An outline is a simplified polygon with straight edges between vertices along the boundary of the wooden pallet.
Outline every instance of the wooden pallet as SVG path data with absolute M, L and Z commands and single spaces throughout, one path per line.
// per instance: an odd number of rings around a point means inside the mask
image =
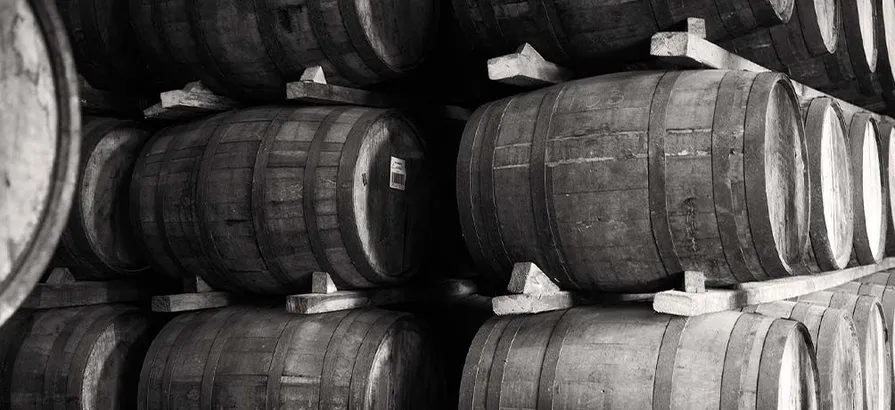
M 472 281 L 466 280 L 448 280 L 431 284 L 390 288 L 355 290 L 338 290 L 328 273 L 322 272 L 314 272 L 312 279 L 312 293 L 287 296 L 286 310 L 290 313 L 307 315 L 371 307 L 426 301 L 440 301 L 476 293 L 478 289 Z
M 141 284 L 136 281 L 128 280 L 106 281 L 77 281 L 67 268 L 54 268 L 45 282 L 37 284 L 21 306 L 24 309 L 51 309 L 92 305 L 141 301 L 149 299 L 149 295 Z

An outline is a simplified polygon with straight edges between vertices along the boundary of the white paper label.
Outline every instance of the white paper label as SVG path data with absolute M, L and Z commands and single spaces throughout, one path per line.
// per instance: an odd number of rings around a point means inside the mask
M 389 184 L 390 188 L 405 191 L 407 174 L 405 164 L 405 160 L 393 157 L 391 157 L 390 170 L 390 182 Z

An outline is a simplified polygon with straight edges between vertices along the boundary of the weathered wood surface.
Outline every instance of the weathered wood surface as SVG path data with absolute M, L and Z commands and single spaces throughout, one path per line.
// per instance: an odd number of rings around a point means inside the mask
M 141 364 L 158 326 L 146 311 L 118 304 L 77 308 L 19 312 L 0 329 L 0 386 L 0 406 L 5 409 L 28 410 L 62 409 L 75 410 L 131 410 L 137 407 L 136 387 L 138 382 Z
M 815 350 L 819 377 L 820 409 L 864 409 L 864 385 L 858 336 L 850 315 L 839 309 L 822 307 L 808 302 L 799 302 L 781 301 L 767 304 L 748 306 L 741 311 L 755 313 L 771 317 L 795 320 L 805 325 L 811 337 Z
M 489 79 L 507 84 L 525 87 L 536 87 L 557 84 L 567 81 L 572 77 L 572 73 L 568 70 L 544 59 L 530 44 L 526 43 L 517 49 L 515 53 L 493 58 L 487 61 L 488 75 Z
M 852 165 L 852 182 L 855 213 L 854 224 L 855 222 L 853 265 L 859 264 L 866 265 L 877 263 L 885 256 L 885 246 L 888 224 L 888 202 L 887 184 L 888 176 L 884 175 L 886 158 L 882 157 L 878 121 L 868 113 L 860 112 L 853 115 L 848 125 L 848 135 L 850 158 Z
M 460 409 L 552 408 L 557 409 L 629 408 L 634 409 L 666 408 L 689 409 L 778 408 L 778 402 L 794 408 L 818 408 L 818 375 L 808 333 L 804 326 L 796 322 L 737 312 L 726 312 L 691 318 L 681 318 L 657 314 L 646 308 L 599 308 L 573 309 L 539 314 L 496 317 L 489 320 L 479 331 L 467 356 L 460 389 Z
M 189 293 L 153 296 L 151 302 L 151 311 L 156 312 L 165 313 L 186 312 L 225 307 L 231 305 L 231 297 L 229 293 L 223 292 L 208 291 L 206 292 Z
M 238 108 L 242 106 L 239 102 L 215 94 L 200 82 L 191 82 L 181 90 L 172 90 L 163 92 L 159 95 L 160 99 L 159 103 L 145 109 L 143 113 L 146 118 L 155 119 L 175 120 L 196 118 L 206 114 L 223 112 Z
M 325 0 L 309 2 L 266 0 L 251 3 L 221 2 L 214 0 L 184 0 L 154 1 L 130 0 L 131 8 L 144 51 L 155 62 L 172 65 L 169 75 L 184 82 L 200 79 L 217 94 L 252 101 L 284 100 L 286 83 L 298 80 L 307 67 L 322 66 L 332 84 L 351 86 L 364 86 L 399 77 L 418 66 L 429 50 L 437 28 L 437 2 L 432 0 L 416 0 L 411 3 L 398 2 Z
M 405 116 L 395 111 L 354 107 L 258 107 L 225 113 L 202 120 L 173 126 L 155 135 L 137 164 L 132 185 L 131 198 L 133 221 L 158 271 L 182 277 L 199 276 L 216 289 L 238 293 L 291 294 L 308 291 L 313 272 L 328 272 L 342 289 L 397 285 L 412 277 L 419 268 L 426 240 L 428 196 L 426 160 L 417 131 Z
M 739 309 L 745 306 L 772 302 L 801 296 L 809 293 L 826 290 L 886 270 L 895 268 L 895 258 L 886 258 L 878 264 L 856 267 L 813 275 L 805 275 L 758 282 L 742 283 L 735 289 L 709 289 L 704 293 L 690 293 L 674 290 L 657 293 L 654 298 L 653 307 L 657 312 L 683 316 L 694 316 L 709 313 Z
M 851 257 L 854 233 L 854 208 L 850 154 L 841 110 L 834 99 L 821 97 L 812 100 L 804 105 L 806 136 L 811 199 L 811 216 L 809 233 L 810 246 L 802 259 L 809 272 L 820 272 L 842 269 L 846 267 Z
M 332 292 L 291 295 L 286 298 L 286 312 L 306 315 L 341 311 L 355 309 L 384 306 L 414 302 L 433 303 L 476 293 L 478 289 L 474 282 L 467 280 L 450 280 L 426 285 L 352 291 L 342 290 Z
M 311 409 L 355 408 L 438 409 L 442 384 L 431 339 L 411 315 L 380 310 L 359 310 L 309 316 L 290 315 L 279 309 L 255 309 L 235 307 L 180 315 L 170 322 L 154 341 L 144 362 L 137 397 L 139 410 L 171 410 L 185 406 L 201 410 L 228 408 L 249 408 L 267 410 L 292 408 Z
M 101 281 L 84 281 L 69 283 L 54 284 L 48 283 L 38 283 L 22 304 L 21 308 L 32 309 L 49 309 L 129 302 L 148 300 L 150 296 L 149 291 L 145 289 L 143 284 L 129 280 Z
M 149 130 L 135 123 L 107 118 L 85 117 L 82 147 L 75 196 L 66 228 L 63 232 L 53 265 L 69 268 L 77 279 L 92 280 L 119 279 L 136 276 L 146 272 L 149 267 L 138 247 L 130 221 L 129 187 L 134 166 L 144 144 L 148 141 L 150 134 Z
M 674 72 L 627 72 L 579 80 L 486 104 L 478 109 L 466 126 L 457 164 L 457 193 L 464 238 L 479 269 L 506 284 L 514 262 L 533 261 L 565 290 L 587 292 L 649 292 L 677 287 L 685 270 L 705 272 L 709 286 L 792 275 L 808 237 L 808 180 L 804 132 L 795 95 L 789 82 L 780 74 L 698 70 Z
M 452 0 L 461 30 L 479 51 L 491 57 L 508 54 L 521 44 L 529 43 L 550 61 L 584 68 L 610 55 L 614 58 L 636 59 L 644 57 L 642 48 L 656 32 L 668 29 L 693 17 L 704 18 L 706 26 L 706 34 L 709 39 L 718 40 L 745 35 L 761 27 L 769 27 L 788 21 L 793 13 L 793 0 L 751 0 L 745 8 L 741 1 L 721 0 L 660 1 L 640 0 L 617 2 L 595 2 L 587 0 L 574 0 L 559 2 L 540 0 L 521 3 L 515 0 Z
M 721 46 L 774 71 L 787 72 L 787 67 L 813 57 L 829 55 L 837 50 L 840 32 L 840 5 L 838 0 L 811 0 L 807 1 L 795 1 L 795 10 L 789 22 L 783 25 L 760 29 L 753 33 L 722 43 Z
M 530 262 L 514 264 L 507 288 L 510 294 L 492 298 L 491 302 L 492 310 L 496 315 L 528 314 L 567 309 L 579 304 L 585 304 L 581 297 L 572 293 L 563 291 L 535 264 Z
M 799 297 L 798 301 L 814 303 L 821 306 L 839 309 L 843 311 L 852 318 L 858 336 L 864 383 L 865 408 L 876 410 L 891 409 L 892 379 L 892 367 L 886 321 L 879 298 L 871 296 L 861 296 L 840 292 L 818 292 Z
M 65 29 L 52 0 L 29 1 L 11 0 L 0 3 L 0 77 L 0 190 L 0 243 L 4 244 L 0 256 L 0 325 L 4 322 L 27 296 L 44 271 L 52 255 L 67 218 L 74 190 L 80 147 L 80 119 L 77 79 Z

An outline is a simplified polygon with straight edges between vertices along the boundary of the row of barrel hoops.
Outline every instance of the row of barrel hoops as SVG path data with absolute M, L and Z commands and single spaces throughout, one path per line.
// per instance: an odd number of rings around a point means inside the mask
M 682 271 L 701 271 L 712 288 L 876 264 L 895 252 L 895 171 L 895 120 L 887 116 L 895 84 L 895 0 L 816 1 L 736 0 L 594 2 L 589 0 L 512 2 L 496 0 L 310 0 L 296 4 L 266 0 L 237 4 L 210 0 L 0 0 L 0 238 L 6 244 L 0 264 L 0 409 L 296 409 L 713 408 L 888 409 L 895 394 L 891 332 L 895 327 L 895 269 L 799 298 L 693 317 L 662 315 L 643 303 L 607 303 L 528 315 L 492 316 L 492 297 L 504 293 L 516 262 L 533 262 L 560 288 L 581 295 L 658 292 L 680 285 Z M 651 36 L 692 16 L 704 19 L 707 38 L 776 72 L 714 70 L 662 71 L 643 49 Z M 138 102 L 194 81 L 246 108 L 174 122 L 147 121 L 127 111 L 116 118 L 80 110 L 87 89 Z M 408 294 L 443 281 L 471 277 L 476 291 L 390 306 L 301 315 L 284 310 L 285 296 L 311 292 L 316 281 L 345 293 L 401 289 Z M 525 42 L 579 79 L 529 92 L 492 85 L 475 68 Z M 286 104 L 286 86 L 312 67 L 321 67 L 328 83 L 407 97 L 401 108 Z M 174 294 L 200 297 L 225 293 L 226 306 L 173 314 L 150 311 L 147 297 Z M 426 110 L 446 102 L 476 109 L 462 125 Z M 83 302 L 83 289 L 128 290 L 127 303 Z M 790 78 L 836 97 L 800 98 Z

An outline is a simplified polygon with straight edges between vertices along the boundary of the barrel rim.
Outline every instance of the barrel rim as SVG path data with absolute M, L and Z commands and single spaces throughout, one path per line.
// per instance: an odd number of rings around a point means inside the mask
M 818 9 L 816 0 L 796 0 L 798 4 L 797 11 L 803 37 L 804 36 L 806 48 L 814 56 L 821 56 L 834 53 L 837 51 L 841 27 L 841 21 L 840 2 L 837 0 L 824 0 L 828 5 L 832 5 L 832 19 L 829 19 L 829 27 L 823 28 L 818 24 L 806 24 L 806 22 L 812 22 L 819 23 L 818 14 L 826 10 L 826 8 Z M 827 32 L 832 35 L 828 37 L 823 34 Z
M 854 246 L 854 256 L 861 265 L 868 265 L 880 262 L 885 254 L 885 243 L 888 230 L 887 207 L 888 190 L 885 181 L 889 180 L 886 175 L 881 175 L 881 202 L 883 217 L 880 222 L 883 226 L 876 244 L 871 243 L 871 238 L 866 237 L 867 223 L 863 209 L 864 209 L 863 167 L 859 170 L 852 168 L 852 185 L 856 208 L 860 205 L 861 212 L 855 212 L 855 231 L 862 234 L 855 235 Z M 863 165 L 863 147 L 866 130 L 870 127 L 875 137 L 878 155 L 880 150 L 880 135 L 878 121 L 868 112 L 859 112 L 853 116 L 851 123 L 848 129 L 848 139 L 852 156 L 859 155 Z M 878 255 L 873 254 L 873 248 L 878 249 Z M 880 172 L 884 173 L 884 167 L 880 166 Z M 881 159 L 878 163 L 884 163 Z
M 757 74 L 750 91 L 746 110 L 743 154 L 747 209 L 762 211 L 748 213 L 748 217 L 756 252 L 763 268 L 772 277 L 792 276 L 802 257 L 801 251 L 795 252 L 786 261 L 779 247 L 778 233 L 770 220 L 768 200 L 765 149 L 767 137 L 766 133 L 767 115 L 772 95 L 780 86 L 796 117 L 801 113 L 793 85 L 784 74 L 767 72 Z M 797 250 L 804 250 L 809 239 L 808 229 L 810 218 L 810 194 L 801 195 L 801 209 L 805 210 L 797 222 Z M 799 145 L 799 155 L 802 165 L 801 179 L 803 187 L 807 190 L 810 184 L 808 167 L 806 163 L 808 158 L 804 124 L 800 117 L 794 123 Z
M 854 2 L 845 2 L 847 5 L 841 8 L 841 14 L 843 23 L 842 27 L 845 32 L 845 41 L 851 60 L 851 64 L 854 70 L 856 76 L 863 87 L 867 87 L 872 80 L 878 64 L 878 50 L 875 32 L 876 28 L 875 20 L 878 12 L 875 1 L 869 0 L 858 0 Z M 861 26 L 861 22 L 858 5 L 858 1 L 865 1 L 871 6 L 871 27 L 867 30 Z M 874 37 L 871 41 L 873 45 L 873 52 L 869 55 L 865 49 L 865 45 L 864 37 L 868 34 Z
M 808 164 L 809 173 L 811 204 L 809 236 L 816 263 L 820 269 L 825 271 L 842 269 L 846 267 L 851 256 L 854 236 L 854 207 L 852 193 L 851 165 L 846 129 L 841 108 L 834 99 L 827 97 L 818 97 L 811 101 L 805 116 L 806 138 L 812 135 L 820 135 L 822 140 L 827 112 L 831 109 L 837 119 L 841 131 L 842 141 L 841 145 L 836 145 L 843 148 L 846 172 L 844 180 L 847 199 L 849 206 L 847 217 L 849 221 L 846 237 L 839 255 L 835 255 L 829 240 L 828 223 L 826 216 L 823 192 L 823 176 L 821 163 L 823 156 L 822 149 L 823 145 L 820 140 L 810 146 L 816 149 L 808 149 Z M 822 189 L 813 189 L 818 185 Z
M 808 404 L 809 408 L 816 409 L 821 401 L 819 381 L 819 374 L 815 354 L 815 347 L 807 327 L 800 322 L 788 319 L 775 318 L 768 332 L 766 339 L 776 340 L 780 335 L 783 342 L 778 349 L 769 350 L 765 348 L 762 352 L 760 360 L 762 371 L 762 376 L 767 376 L 778 384 L 786 346 L 792 337 L 798 337 L 801 342 L 797 344 L 803 348 L 797 353 L 808 353 L 806 354 L 799 354 L 796 360 L 800 363 L 800 373 L 808 377 L 804 381 L 809 384 L 807 392 L 802 389 L 801 393 L 808 393 L 810 396 L 803 396 L 802 404 Z M 779 401 L 779 389 L 768 388 L 762 390 L 762 385 L 768 382 L 766 377 L 759 377 L 758 398 L 757 404 L 759 408 L 774 408 Z M 766 396 L 760 392 L 772 393 Z M 807 402 L 803 399 L 807 398 Z
M 45 199 L 39 226 L 27 245 L 13 264 L 8 279 L 0 282 L 0 324 L 6 321 L 27 296 L 40 277 L 53 254 L 67 220 L 74 192 L 80 148 L 80 103 L 74 62 L 64 25 L 53 0 L 26 0 L 36 18 L 36 23 L 42 33 L 52 71 L 58 114 L 57 122 L 56 157 L 50 177 L 55 183 Z

